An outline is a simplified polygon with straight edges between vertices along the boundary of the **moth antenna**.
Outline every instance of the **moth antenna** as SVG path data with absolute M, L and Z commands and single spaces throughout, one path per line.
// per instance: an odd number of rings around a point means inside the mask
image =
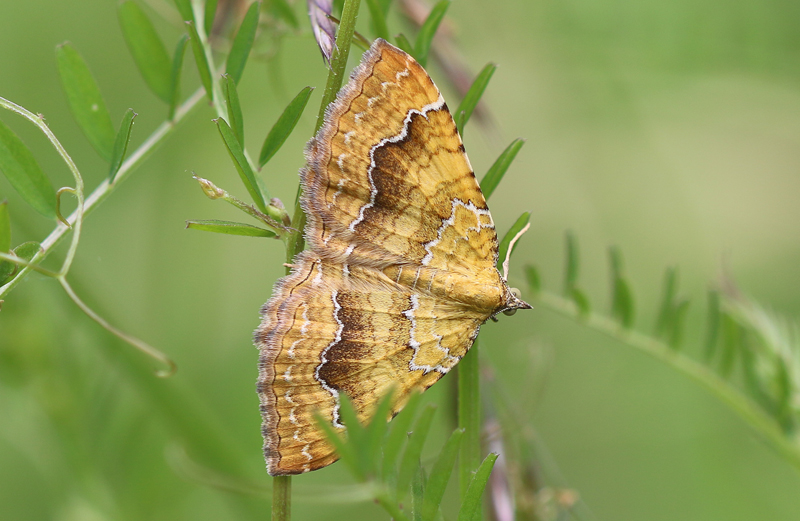
M 505 259 L 502 265 L 503 269 L 503 279 L 507 282 L 508 278 L 510 257 L 513 250 L 515 244 L 521 237 L 530 227 L 530 222 L 525 227 L 520 230 L 512 239 L 509 244 Z

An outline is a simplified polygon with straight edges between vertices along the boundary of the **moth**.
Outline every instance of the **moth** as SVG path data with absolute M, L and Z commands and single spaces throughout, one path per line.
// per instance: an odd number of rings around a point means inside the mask
M 497 268 L 498 242 L 494 224 L 448 107 L 429 75 L 411 56 L 380 38 L 373 43 L 334 102 L 327 109 L 322 127 L 306 148 L 306 167 L 301 171 L 302 207 L 308 218 L 304 232 L 309 248 L 295 257 L 291 274 L 276 281 L 271 299 L 262 307 L 262 320 L 254 336 L 260 355 L 257 387 L 263 419 L 264 451 L 270 475 L 298 474 L 325 467 L 339 458 L 313 418 L 316 411 L 337 429 L 343 429 L 338 410 L 342 392 L 350 397 L 361 422 L 370 417 L 382 395 L 394 388 L 391 415 L 401 410 L 413 392 L 425 390 L 453 368 L 471 347 L 484 321 L 503 311 L 531 308 L 513 294 Z

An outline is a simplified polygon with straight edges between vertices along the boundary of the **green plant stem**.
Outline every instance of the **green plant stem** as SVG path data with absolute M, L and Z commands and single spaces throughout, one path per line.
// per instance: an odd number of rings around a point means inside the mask
M 316 134 L 323 124 L 325 111 L 330 103 L 334 101 L 342 85 L 345 74 L 345 70 L 349 54 L 360 4 L 360 0 L 345 0 L 337 34 L 329 71 L 314 132 Z M 287 250 L 287 262 L 291 263 L 295 255 L 304 248 L 304 241 L 303 232 L 306 222 L 306 216 L 300 205 L 300 201 L 303 189 L 299 187 L 291 226 L 293 231 L 289 238 L 289 246 Z
M 132 173 L 175 129 L 177 123 L 183 119 L 197 106 L 204 96 L 204 90 L 201 88 L 191 95 L 177 110 L 173 120 L 162 123 L 137 150 L 132 153 L 119 169 L 113 183 L 106 179 L 83 201 L 83 217 L 87 216 L 109 196 L 120 183 Z M 29 265 L 36 265 L 46 258 L 56 247 L 71 229 L 60 222 L 56 227 L 41 243 L 41 249 L 30 261 Z M 0 288 L 0 299 L 6 296 L 25 276 L 31 270 L 30 266 L 24 266 L 13 279 Z M 79 206 L 66 220 L 72 225 L 76 224 L 81 214 Z M 44 131 L 50 139 L 49 128 L 45 131 L 46 125 L 31 120 Z M 11 103 L 0 97 L 0 106 L 10 108 Z M 11 109 L 22 114 L 18 109 Z
M 666 344 L 642 333 L 623 329 L 619 323 L 611 318 L 595 313 L 579 315 L 572 301 L 547 291 L 542 291 L 536 294 L 535 299 L 539 306 L 568 317 L 629 346 L 633 347 L 654 357 L 694 380 L 704 387 L 744 420 L 763 441 L 800 471 L 800 444 L 788 438 L 777 423 L 759 406 L 707 367 L 683 354 L 672 349 Z
M 459 480 L 460 496 L 463 503 L 465 497 L 474 472 L 481 465 L 481 428 L 479 374 L 479 367 L 478 338 L 457 366 L 458 388 L 458 427 L 465 430 L 459 451 Z M 480 515 L 475 517 L 480 520 Z
M 325 110 L 330 103 L 334 101 L 342 84 L 358 13 L 360 0 L 345 0 L 343 8 L 342 17 L 338 30 L 325 90 L 322 98 L 320 110 L 314 133 L 322 126 Z M 306 222 L 306 216 L 302 209 L 300 202 L 302 187 L 299 186 L 291 225 L 292 231 L 288 237 L 286 255 L 287 263 L 291 263 L 296 255 L 304 249 L 304 239 L 303 232 Z M 285 509 L 276 511 L 276 507 L 273 503 L 273 521 L 288 521 L 290 512 L 290 476 L 273 478 L 274 501 L 278 500 L 278 490 L 285 488 L 286 492 L 279 498 Z M 286 517 L 275 517 L 282 514 Z M 287 274 L 291 269 L 287 267 Z
M 272 519 L 272 521 L 289 521 L 291 517 L 291 476 L 275 476 L 273 479 Z

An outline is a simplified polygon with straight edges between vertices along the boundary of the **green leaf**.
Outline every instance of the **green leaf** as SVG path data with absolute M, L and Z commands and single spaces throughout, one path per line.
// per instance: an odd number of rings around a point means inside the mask
M 425 68 L 429 52 L 433 38 L 450 4 L 450 0 L 440 0 L 433 8 L 418 32 L 414 47 L 414 58 Z
M 178 42 L 173 57 L 170 75 L 170 96 L 168 118 L 170 121 L 174 119 L 176 109 L 180 101 L 180 83 L 184 57 L 186 45 L 189 39 L 189 35 L 183 35 Z
M 259 168 L 263 167 L 274 155 L 281 147 L 296 126 L 310 98 L 313 88 L 307 86 L 301 90 L 291 102 L 287 106 L 281 115 L 271 129 L 262 146 L 259 158 Z
M 350 468 L 352 472 L 358 473 L 358 459 L 353 449 L 353 445 L 345 441 L 342 435 L 337 432 L 330 421 L 325 419 L 318 412 L 314 412 L 314 419 L 329 441 L 334 447 L 341 460 Z
M 723 376 L 729 377 L 733 370 L 737 352 L 742 351 L 744 333 L 742 327 L 737 323 L 735 319 L 725 312 L 723 312 L 721 317 L 722 341 L 723 350 L 720 362 L 720 371 Z
M 375 34 L 378 37 L 387 40 L 389 39 L 389 32 L 386 20 L 386 15 L 378 1 L 380 0 L 367 0 L 367 5 L 370 13 L 371 19 Z
M 411 508 L 413 521 L 421 521 L 434 518 L 423 518 L 423 512 L 424 498 L 426 490 L 426 486 L 425 469 L 421 466 L 417 467 L 417 468 L 411 483 Z
M 626 329 L 630 329 L 633 325 L 634 321 L 634 315 L 633 298 L 627 281 L 620 277 L 615 279 L 613 286 L 613 296 L 612 313 Z
M 13 276 L 16 273 L 17 267 L 14 263 L 7 261 L 0 261 L 0 287 L 6 284 Z
M 348 396 L 343 393 L 339 393 L 339 410 L 341 421 L 345 426 L 347 439 L 346 444 L 351 447 L 352 452 L 355 456 L 356 467 L 352 470 L 357 478 L 361 481 L 365 481 L 367 477 L 372 474 L 371 469 L 371 463 L 368 458 L 369 454 L 365 446 L 366 431 L 357 418 L 357 414 Z
M 213 102 L 212 79 L 209 64 L 208 64 L 200 38 L 193 22 L 187 21 L 186 23 L 189 29 L 189 34 L 192 44 L 192 48 L 201 82 L 209 99 Z
M 623 268 L 622 257 L 619 248 L 612 246 L 609 250 L 611 263 L 612 275 L 612 314 L 627 330 L 633 326 L 634 318 L 634 306 L 632 293 L 628 284 L 622 274 Z
M 258 26 L 260 2 L 253 2 L 250 6 L 234 39 L 231 50 L 227 59 L 226 68 L 226 73 L 232 76 L 237 85 L 240 80 L 253 43 Z
M 475 109 L 497 67 L 496 64 L 488 63 L 481 71 L 473 82 L 468 91 L 459 105 L 455 113 L 455 119 L 459 133 L 463 135 L 464 127 Z
M 275 233 L 271 231 L 247 224 L 235 222 L 219 220 L 190 220 L 186 222 L 186 228 L 218 233 L 233 235 L 257 237 L 276 237 Z
M 56 214 L 56 198 L 55 191 L 50 181 L 41 169 L 30 151 L 11 129 L 0 121 L 0 170 L 23 199 L 38 212 L 46 217 L 55 218 Z
M 126 1 L 119 4 L 118 15 L 124 39 L 143 78 L 150 89 L 165 103 L 169 103 L 171 99 L 171 77 L 170 73 L 171 65 L 167 50 L 150 20 L 141 8 L 134 1 Z
M 578 310 L 579 316 L 585 317 L 590 314 L 591 308 L 589 301 L 585 293 L 576 286 L 572 286 L 568 291 L 568 296 L 573 302 L 576 306 Z
M 41 249 L 40 243 L 31 241 L 20 244 L 13 250 L 13 254 L 19 258 L 29 262 Z M 0 286 L 1 286 L 8 282 L 17 270 L 19 268 L 15 263 L 7 262 L 0 262 Z
M 416 410 L 420 403 L 421 397 L 421 393 L 414 393 L 409 400 L 401 412 L 389 423 L 383 450 L 382 477 L 384 482 L 391 484 L 396 484 L 397 474 L 396 476 L 397 461 L 405 443 L 408 439 L 408 434 L 411 425 L 415 418 Z
M 215 121 L 225 144 L 243 183 L 250 194 L 254 202 L 261 212 L 267 213 L 265 198 L 260 189 L 256 181 L 254 173 L 249 164 L 245 156 L 241 145 L 226 121 L 219 117 Z
M 525 277 L 528 284 L 529 289 L 533 294 L 538 293 L 541 289 L 541 281 L 539 273 L 536 267 L 531 265 L 526 265 L 524 268 Z
M 207 36 L 211 35 L 213 29 L 214 21 L 217 9 L 218 0 L 206 0 L 204 8 L 204 31 Z
M 388 420 L 390 411 L 394 401 L 394 388 L 390 388 L 388 392 L 382 397 L 375 410 L 372 416 L 370 424 L 366 427 L 366 431 L 364 435 L 365 451 L 368 455 L 369 461 L 373 462 L 372 474 L 374 475 L 377 469 L 373 468 L 382 460 L 381 454 L 389 424 Z
M 0 204 L 0 253 L 8 253 L 11 249 L 11 231 L 10 218 L 8 210 L 8 202 L 3 200 Z
M 17 246 L 13 251 L 16 256 L 24 260 L 29 262 L 41 249 L 40 243 L 33 241 L 28 241 Z
M 398 496 L 404 495 L 416 470 L 420 464 L 420 456 L 429 431 L 436 408 L 434 404 L 428 404 L 422 411 L 419 417 L 415 423 L 414 428 L 410 435 L 400 463 L 397 485 Z
M 525 226 L 529 222 L 530 216 L 530 212 L 524 212 L 515 222 L 500 241 L 498 249 L 498 266 L 502 266 L 505 260 L 507 255 L 511 255 L 514 251 L 509 252 L 508 249 L 511 241 Z
M 229 74 L 224 74 L 222 83 L 226 106 L 229 120 L 233 131 L 241 146 L 244 148 L 244 134 L 243 117 L 235 81 Z
M 88 67 L 80 55 L 68 42 L 57 47 L 57 57 L 58 69 L 71 111 L 88 140 L 104 160 L 110 161 L 112 155 L 115 138 L 115 132 L 109 114 L 98 87 Z
M 682 300 L 676 305 L 674 310 L 669 341 L 669 345 L 674 349 L 680 348 L 683 340 L 684 326 L 690 303 L 688 300 Z
M 521 148 L 525 141 L 519 138 L 513 141 L 501 154 L 493 164 L 480 182 L 480 187 L 487 201 L 500 182 Z
M 792 434 L 794 423 L 792 402 L 794 382 L 793 384 L 793 378 L 787 365 L 787 361 L 781 356 L 777 356 L 774 362 L 776 366 L 773 379 L 772 386 L 775 390 L 775 417 L 783 427 L 787 434 Z
M 566 243 L 566 255 L 565 278 L 564 293 L 568 294 L 571 288 L 576 285 L 579 268 L 579 253 L 577 239 L 573 232 L 568 230 L 565 235 Z
M 676 296 L 678 287 L 678 268 L 668 267 L 665 273 L 662 300 L 661 305 L 654 332 L 657 337 L 663 338 L 672 328 L 675 318 L 675 309 L 674 300 Z
M 182 18 L 185 22 L 194 21 L 193 13 L 191 5 L 191 0 L 173 0 Z
M 439 509 L 447 485 L 449 481 L 458 452 L 461 440 L 464 433 L 464 429 L 456 429 L 446 443 L 434 464 L 427 482 L 422 509 L 422 515 L 424 519 L 433 519 Z
M 483 493 L 498 455 L 494 453 L 490 453 L 485 458 L 476 472 L 468 487 L 458 515 L 458 521 L 472 521 L 480 506 Z
M 10 217 L 8 211 L 8 202 L 3 200 L 0 204 L 0 253 L 10 253 L 11 247 L 11 232 Z M 0 286 L 4 284 L 7 279 L 14 273 L 16 266 L 12 263 L 8 261 L 4 261 L 0 260 Z
M 720 296 L 718 291 L 709 288 L 708 295 L 708 310 L 707 331 L 704 354 L 707 362 L 711 361 L 714 357 L 718 341 L 720 328 Z
M 134 119 L 137 115 L 130 107 L 126 112 L 120 125 L 115 142 L 109 173 L 109 182 L 113 182 L 116 174 L 119 170 L 125 158 L 130 138 L 131 131 Z
M 284 20 L 288 26 L 294 29 L 300 29 L 300 23 L 291 5 L 290 6 L 286 0 L 270 0 L 268 3 L 268 10 L 274 14 L 278 18 Z
M 414 55 L 414 50 L 413 46 L 408 39 L 402 32 L 395 37 L 396 45 L 397 47 L 411 55 Z

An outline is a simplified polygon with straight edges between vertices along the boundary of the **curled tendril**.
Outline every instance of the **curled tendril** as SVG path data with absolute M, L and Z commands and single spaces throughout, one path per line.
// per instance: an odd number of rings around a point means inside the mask
M 61 197 L 63 193 L 70 193 L 73 195 L 78 195 L 75 189 L 71 187 L 62 187 L 57 191 L 56 206 L 56 215 L 58 220 L 63 224 L 69 228 L 71 228 L 71 224 L 63 216 L 60 211 L 61 203 Z

